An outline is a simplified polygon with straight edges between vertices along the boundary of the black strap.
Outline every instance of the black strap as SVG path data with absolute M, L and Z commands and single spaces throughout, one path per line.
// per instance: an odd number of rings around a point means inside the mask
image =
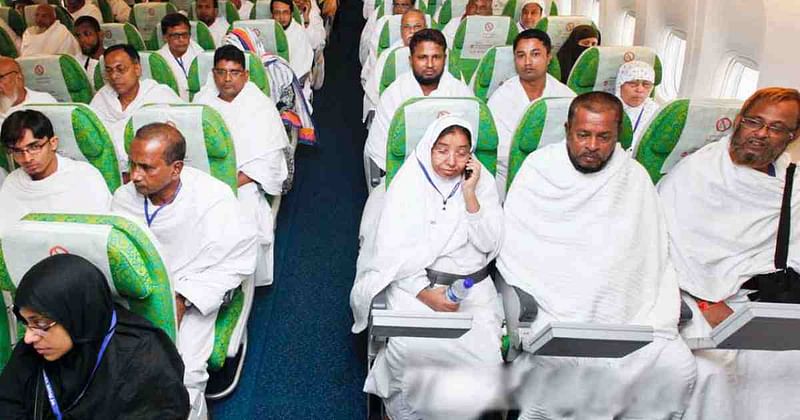
M 791 200 L 793 185 L 793 179 L 796 167 L 795 163 L 791 163 L 787 168 L 786 173 L 778 230 L 776 248 L 774 260 L 775 268 L 779 270 L 785 270 L 787 266 L 788 253 L 790 230 Z

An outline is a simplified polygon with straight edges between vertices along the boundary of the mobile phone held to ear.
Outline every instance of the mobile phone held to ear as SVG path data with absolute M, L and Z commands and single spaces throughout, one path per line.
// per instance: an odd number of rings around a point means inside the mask
M 464 179 L 467 180 L 471 177 L 473 171 L 469 168 L 465 168 L 464 173 Z

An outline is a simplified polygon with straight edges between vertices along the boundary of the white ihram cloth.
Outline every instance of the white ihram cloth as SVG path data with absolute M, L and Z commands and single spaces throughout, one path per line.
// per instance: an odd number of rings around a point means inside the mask
M 476 214 L 467 214 L 459 177 L 449 179 L 438 177 L 431 165 L 431 150 L 441 131 L 452 125 L 460 125 L 472 132 L 470 125 L 459 117 L 445 116 L 432 124 L 392 181 L 378 225 L 374 242 L 362 247 L 356 279 L 350 298 L 355 321 L 353 332 L 360 332 L 366 327 L 371 301 L 380 291 L 386 289 L 388 307 L 397 310 L 429 313 L 434 311 L 415 297 L 429 282 L 424 268 L 453 273 L 468 274 L 484 268 L 498 251 L 502 238 L 502 213 L 490 173 L 482 167 L 476 193 L 481 208 Z M 498 312 L 499 305 L 496 288 L 488 276 L 472 288 L 470 294 L 461 304 L 459 310 L 473 315 L 472 329 L 459 339 L 392 338 L 385 349 L 379 353 L 365 383 L 364 391 L 378 395 L 385 399 L 390 416 L 396 420 L 418 418 L 406 399 L 409 368 L 497 366 L 501 364 L 500 343 L 502 316 Z M 491 394 L 500 384 L 482 384 L 473 387 L 478 394 Z M 456 193 L 443 204 L 443 200 L 452 190 Z M 471 402 L 474 409 L 481 409 L 473 398 Z M 437 190 L 426 177 L 423 166 Z
M 488 100 L 488 105 L 494 119 L 498 134 L 497 161 L 497 170 L 495 178 L 497 182 L 497 186 L 501 201 L 505 198 L 506 184 L 508 169 L 510 149 L 514 133 L 523 115 L 533 101 L 529 99 L 518 76 L 514 76 L 501 84 Z M 565 97 L 571 98 L 577 96 L 572 90 L 550 74 L 546 74 L 545 88 L 540 98 Z
M 187 50 L 180 58 L 177 58 L 170 52 L 168 43 L 166 43 L 157 51 L 167 62 L 176 78 L 180 98 L 184 101 L 189 101 L 188 84 L 188 74 L 192 62 L 198 55 L 204 51 L 194 40 L 190 40 Z
M 32 212 L 63 213 L 106 213 L 110 207 L 111 195 L 104 179 L 98 170 L 88 163 L 76 161 L 57 155 L 58 167 L 54 173 L 41 180 L 33 180 L 21 167 L 13 171 L 7 176 L 0 189 L 0 234 L 25 215 Z
M 225 17 L 218 16 L 212 24 L 208 26 L 210 31 L 216 47 L 218 48 L 223 45 L 223 41 L 230 27 L 230 25 Z
M 250 15 L 253 7 L 254 7 L 254 3 L 248 0 L 242 0 L 241 2 L 241 6 L 238 11 L 241 19 L 244 20 L 250 19 Z
M 1 189 L 4 182 L 6 177 L 7 177 L 7 173 L 5 169 L 1 167 L 0 168 L 0 187 Z
M 98 7 L 89 0 L 87 0 L 82 8 L 71 14 L 73 20 L 77 20 L 80 17 L 84 16 L 88 16 L 92 17 L 97 20 L 98 23 L 102 24 L 104 21 L 102 15 L 102 13 Z
M 131 10 L 131 7 L 123 0 L 108 0 L 108 3 L 111 9 L 115 21 L 120 23 L 124 23 L 128 22 Z
M 24 106 L 28 104 L 45 104 L 56 103 L 58 102 L 50 93 L 37 91 L 27 88 L 25 88 L 26 95 L 24 100 L 17 105 L 10 107 L 5 114 L 0 113 L 0 119 L 5 119 L 14 112 L 21 109 Z
M 157 239 L 160 253 L 169 270 L 175 292 L 185 297 L 189 304 L 179 327 L 177 345 L 185 365 L 184 382 L 187 388 L 193 408 L 201 406 L 208 376 L 206 365 L 213 348 L 215 319 L 226 292 L 239 286 L 242 280 L 253 273 L 256 259 L 255 233 L 246 229 L 241 222 L 242 216 L 238 203 L 229 186 L 203 172 L 190 167 L 184 167 L 181 176 L 181 188 L 173 202 L 161 207 L 149 228 Z M 130 182 L 117 189 L 113 197 L 112 211 L 136 220 L 146 226 L 144 207 L 146 198 L 136 191 L 134 184 Z M 150 216 L 159 208 L 148 200 Z
M 99 62 L 99 60 L 85 55 L 81 52 L 74 57 L 85 71 L 90 80 L 94 80 L 94 73 L 97 66 Z
M 376 28 L 378 9 L 371 11 L 363 28 L 360 36 L 359 47 L 359 56 L 360 64 L 363 66 L 367 60 L 369 53 L 370 46 L 373 35 L 380 28 Z
M 559 142 L 530 153 L 516 177 L 504 205 L 506 237 L 497 260 L 497 267 L 508 283 L 530 293 L 538 302 L 538 314 L 530 329 L 534 334 L 553 321 L 567 322 L 646 325 L 654 327 L 656 339 L 642 349 L 621 359 L 556 357 L 537 356 L 524 352 L 513 362 L 514 370 L 520 377 L 518 397 L 524 418 L 560 418 L 570 411 L 575 418 L 616 418 L 622 413 L 631 418 L 679 418 L 688 402 L 695 375 L 694 361 L 689 350 L 676 334 L 680 304 L 677 282 L 668 254 L 668 234 L 656 191 L 646 171 L 618 145 L 606 167 L 596 173 L 584 174 L 576 170 L 568 157 L 566 142 Z M 532 336 L 523 332 L 521 339 L 525 350 Z
M 300 79 L 310 72 L 314 56 L 314 52 L 304 28 L 292 19 L 288 27 L 284 29 L 289 47 L 290 51 L 290 65 L 297 78 Z
M 50 27 L 43 31 L 37 26 L 31 26 L 27 28 L 23 34 L 22 39 L 21 56 L 26 57 L 35 55 L 54 54 L 62 54 L 75 55 L 81 51 L 78 43 L 74 36 L 64 25 L 56 20 Z
M 406 100 L 416 97 L 424 97 L 423 92 L 412 71 L 398 77 L 383 93 L 378 104 L 376 115 L 371 126 L 365 147 L 365 156 L 374 160 L 378 167 L 385 170 L 386 164 L 386 152 L 388 132 L 391 121 L 396 111 Z M 427 96 L 431 97 L 474 97 L 473 92 L 461 81 L 455 78 L 445 69 L 442 75 L 437 88 Z
M 361 78 L 362 86 L 365 92 L 364 96 L 362 121 L 366 122 L 366 117 L 370 111 L 374 111 L 380 99 L 380 84 L 382 77 L 382 70 L 392 51 L 403 46 L 402 41 L 398 41 L 389 48 L 383 51 L 375 61 L 372 55 L 370 55 L 366 64 L 362 67 Z M 402 57 L 397 58 L 402 59 Z
M 308 24 L 305 28 L 308 40 L 313 50 L 316 51 L 323 49 L 326 43 L 326 31 L 324 26 L 324 22 L 321 16 L 321 11 L 316 1 L 311 1 L 310 6 Z
M 117 94 L 110 85 L 106 84 L 96 93 L 91 102 L 90 106 L 105 125 L 112 138 L 119 163 L 120 172 L 127 172 L 128 164 L 127 154 L 124 147 L 124 134 L 125 126 L 134 112 L 146 104 L 155 103 L 182 103 L 183 101 L 175 94 L 173 90 L 150 79 L 140 79 L 139 84 L 139 90 L 135 99 L 123 111 Z
M 274 230 L 272 209 L 264 194 L 275 196 L 281 195 L 283 183 L 288 175 L 288 168 L 283 150 L 289 146 L 287 135 L 274 103 L 254 84 L 248 81 L 242 90 L 231 103 L 218 98 L 219 92 L 210 73 L 207 83 L 194 99 L 194 103 L 204 104 L 212 107 L 222 115 L 233 136 L 238 170 L 255 181 L 239 187 L 237 196 L 241 206 L 257 235 L 259 247 L 258 263 L 255 275 L 255 286 L 270 285 L 273 280 L 273 250 Z
M 642 104 L 636 107 L 630 106 L 622 99 L 621 88 L 624 83 L 637 80 L 645 80 L 655 84 L 655 72 L 653 68 L 650 64 L 640 61 L 631 61 L 621 65 L 617 75 L 615 90 L 615 95 L 622 100 L 624 109 L 628 116 L 631 122 L 633 130 L 633 141 L 630 150 L 633 151 L 646 128 L 659 109 L 658 104 L 652 99 L 648 97 Z
M 735 165 L 728 154 L 730 139 L 726 138 L 702 148 L 679 162 L 660 182 L 658 187 L 668 224 L 671 242 L 670 254 L 678 271 L 681 288 L 693 296 L 712 302 L 724 301 L 734 310 L 746 304 L 749 291 L 741 288 L 742 284 L 755 275 L 775 271 L 774 256 L 786 167 L 790 161 L 788 154 L 782 154 L 775 163 L 776 174 L 775 178 L 745 166 Z M 685 418 L 692 419 L 726 418 L 737 419 L 791 419 L 800 411 L 800 401 L 796 397 L 800 389 L 800 351 L 755 351 L 707 350 L 695 352 L 698 369 L 698 382 Z M 681 331 L 686 336 L 706 336 L 711 329 L 692 299 L 687 298 L 694 312 L 692 321 Z M 800 268 L 800 230 L 792 227 L 787 265 L 796 269 Z M 800 212 L 800 195 L 795 177 L 791 208 L 792 219 Z

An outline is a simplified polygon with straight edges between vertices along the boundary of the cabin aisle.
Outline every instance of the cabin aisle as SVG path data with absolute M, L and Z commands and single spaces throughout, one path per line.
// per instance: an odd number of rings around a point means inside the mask
M 276 279 L 274 286 L 258 289 L 249 323 L 249 348 L 241 380 L 234 394 L 226 399 L 211 403 L 214 419 L 356 419 L 365 416 L 365 394 L 361 393 L 365 371 L 365 340 L 351 334 L 352 317 L 349 306 L 349 294 L 354 276 L 357 253 L 357 234 L 361 211 L 367 195 L 363 174 L 362 151 L 366 132 L 361 124 L 362 92 L 359 81 L 358 42 L 363 21 L 360 0 L 342 0 L 335 28 L 326 49 L 326 79 L 323 89 L 317 93 L 314 104 L 319 143 L 317 149 L 299 145 L 296 157 L 295 183 L 292 192 L 285 197 L 279 214 L 275 253 Z

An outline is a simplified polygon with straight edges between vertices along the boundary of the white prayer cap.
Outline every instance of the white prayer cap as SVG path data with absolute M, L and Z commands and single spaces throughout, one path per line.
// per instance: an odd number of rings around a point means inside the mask
M 617 76 L 616 83 L 616 96 L 620 98 L 621 92 L 621 86 L 625 83 L 636 80 L 644 80 L 655 84 L 655 72 L 652 65 L 642 61 L 635 60 L 626 63 L 620 66 Z
M 544 0 L 522 0 L 521 4 L 520 5 L 520 12 L 526 5 L 531 4 L 535 4 L 539 5 L 542 11 L 542 14 L 544 14 L 546 10 L 546 8 Z

